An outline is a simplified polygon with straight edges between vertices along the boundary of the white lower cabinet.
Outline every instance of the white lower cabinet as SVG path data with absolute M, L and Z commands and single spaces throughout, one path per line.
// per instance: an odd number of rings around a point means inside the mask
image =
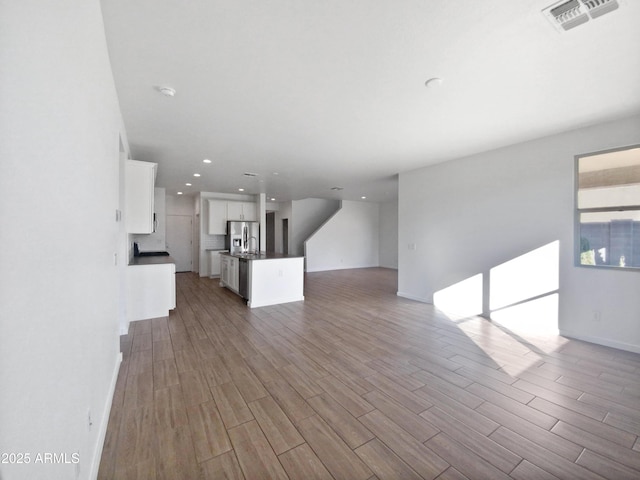
M 239 262 L 238 258 L 233 257 L 229 257 L 230 261 L 229 270 L 230 273 L 229 278 L 229 284 L 232 290 L 238 293 L 239 289 Z
M 222 276 L 222 257 L 221 253 L 224 251 L 209 251 L 210 259 L 210 276 L 216 277 Z
M 221 255 L 221 266 L 220 281 L 221 285 L 229 288 L 237 293 L 239 290 L 239 262 L 238 258 L 233 257 L 226 255 Z
M 220 277 L 220 282 L 222 286 L 226 286 L 227 283 L 228 285 L 229 275 L 229 263 L 227 257 L 223 255 L 220 260 L 220 266 L 221 270 Z

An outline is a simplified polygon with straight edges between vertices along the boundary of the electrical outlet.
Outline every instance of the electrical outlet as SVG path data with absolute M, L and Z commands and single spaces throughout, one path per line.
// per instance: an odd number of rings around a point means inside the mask
M 593 310 L 592 315 L 592 319 L 594 323 L 600 323 L 601 319 L 601 312 L 598 310 Z

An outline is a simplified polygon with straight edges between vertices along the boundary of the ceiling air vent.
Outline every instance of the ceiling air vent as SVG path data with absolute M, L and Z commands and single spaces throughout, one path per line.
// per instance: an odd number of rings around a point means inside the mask
M 616 0 L 591 0 L 587 1 L 582 1 L 587 8 L 590 16 L 593 19 L 597 18 L 611 11 L 615 10 L 620 6 Z
M 541 12 L 545 15 L 558 31 L 565 31 L 576 27 L 601 16 L 618 8 L 619 4 L 617 0 L 570 0 L 556 3 L 548 7 Z

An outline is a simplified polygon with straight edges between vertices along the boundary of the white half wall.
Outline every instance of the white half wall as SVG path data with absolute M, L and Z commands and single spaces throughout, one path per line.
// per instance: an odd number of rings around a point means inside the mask
M 0 453 L 30 453 L 30 464 L 0 463 L 0 477 L 4 480 L 95 479 L 120 360 L 118 311 L 119 277 L 115 254 L 123 249 L 115 212 L 121 208 L 119 197 L 120 134 L 126 156 L 127 145 L 108 55 L 99 0 L 69 0 L 63 3 L 23 0 L 16 2 L 2 2 L 0 21 L 0 64 L 2 68 L 2 87 L 0 93 L 0 246 L 0 306 Z M 36 463 L 36 454 L 48 452 L 66 456 L 68 463 Z M 121 254 L 117 262 L 127 262 Z
M 483 313 L 489 314 L 490 273 L 492 268 L 555 241 L 559 241 L 558 318 L 560 333 L 627 350 L 640 351 L 640 274 L 636 271 L 620 271 L 574 267 L 574 155 L 640 143 L 640 115 L 630 118 L 572 131 L 401 174 L 399 187 L 399 295 L 432 303 L 434 293 L 480 274 L 484 278 Z M 514 282 L 526 281 L 528 272 L 524 271 Z
M 280 304 L 304 300 L 304 260 L 301 256 L 294 258 L 287 258 L 250 261 L 248 266 L 249 272 L 249 296 L 250 300 L 248 304 L 251 308 Z
M 354 268 L 379 267 L 379 221 L 380 213 L 379 204 L 362 202 L 342 201 L 342 208 L 333 215 L 305 244 L 306 266 L 306 272 Z

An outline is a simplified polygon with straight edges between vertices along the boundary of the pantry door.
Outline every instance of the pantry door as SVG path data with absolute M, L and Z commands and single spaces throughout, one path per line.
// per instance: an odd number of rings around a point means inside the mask
M 192 271 L 192 217 L 184 215 L 167 215 L 166 232 L 166 240 L 167 250 L 175 261 L 176 268 L 176 272 L 187 272 Z

